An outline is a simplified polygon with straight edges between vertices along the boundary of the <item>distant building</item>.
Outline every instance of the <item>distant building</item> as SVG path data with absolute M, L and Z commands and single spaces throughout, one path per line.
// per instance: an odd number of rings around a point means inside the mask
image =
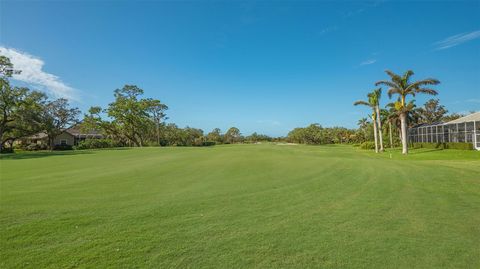
M 462 142 L 467 143 L 471 143 L 475 149 L 480 150 L 480 112 L 476 112 L 452 121 L 444 123 L 422 124 L 409 129 L 409 141 L 413 143 L 443 143 L 450 142 L 457 143 Z
M 60 134 L 53 139 L 54 146 L 74 146 L 87 139 L 101 139 L 105 136 L 94 130 L 86 132 L 82 132 L 78 126 L 73 126 L 72 128 L 66 129 Z M 48 144 L 48 137 L 45 132 L 41 132 L 34 135 L 21 139 L 21 144 Z

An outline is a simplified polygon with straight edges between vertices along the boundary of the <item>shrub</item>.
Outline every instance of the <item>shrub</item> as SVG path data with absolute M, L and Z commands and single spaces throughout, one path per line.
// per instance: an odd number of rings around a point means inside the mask
M 375 149 L 375 143 L 370 141 L 365 141 L 367 142 L 362 142 L 364 143 L 360 144 L 360 148 L 363 149 L 369 150 L 374 149 Z
M 75 145 L 75 149 L 79 150 L 88 149 L 109 148 L 120 147 L 121 145 L 109 139 L 88 139 L 81 142 L 76 146 Z
M 70 145 L 55 145 L 53 148 L 53 150 L 73 150 L 73 147 Z
M 447 142 L 449 143 L 445 143 L 445 148 L 447 149 L 451 149 L 468 150 L 473 150 L 473 145 L 472 143 L 458 142 L 459 143 Z
M 450 149 L 469 150 L 473 150 L 473 145 L 472 143 L 458 142 L 436 143 L 429 143 L 423 142 L 425 143 L 413 143 L 412 147 L 416 149 L 421 148 L 442 149 Z
M 14 152 L 14 148 L 10 147 L 3 147 L 0 152 L 1 153 L 3 154 L 8 153 L 12 153 Z
M 47 149 L 47 145 L 44 144 L 32 143 L 30 144 L 29 144 L 22 148 L 25 150 L 30 151 L 46 150 Z
M 427 143 L 423 142 L 425 143 L 413 143 L 413 148 L 417 149 L 420 148 L 440 149 L 444 149 L 445 147 L 444 143 Z
M 214 141 L 206 141 L 204 142 L 203 142 L 202 146 L 212 146 L 216 145 L 216 142 Z

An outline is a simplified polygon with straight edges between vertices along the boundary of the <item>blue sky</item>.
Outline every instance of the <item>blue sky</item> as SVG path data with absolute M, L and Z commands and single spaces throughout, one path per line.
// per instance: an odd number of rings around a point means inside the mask
M 68 96 L 83 112 L 93 105 L 106 106 L 113 98 L 113 90 L 127 84 L 135 84 L 144 89 L 147 96 L 157 98 L 169 106 L 168 119 L 182 127 L 189 125 L 209 131 L 217 126 L 224 131 L 231 126 L 238 126 L 244 135 L 255 131 L 271 135 L 286 135 L 292 128 L 314 123 L 330 126 L 356 127 L 356 121 L 368 113 L 368 109 L 351 106 L 355 100 L 364 99 L 367 92 L 374 88 L 374 82 L 386 78 L 385 68 L 399 73 L 409 69 L 415 70 L 415 78 L 435 77 L 443 82 L 438 87 L 440 100 L 453 113 L 480 109 L 480 1 L 436 2 L 312 2 L 264 1 L 260 2 L 194 1 L 167 2 L 111 1 L 1 1 L 0 6 L 0 50 L 16 59 L 14 63 L 26 69 L 15 83 L 28 84 L 33 88 L 46 91 L 53 96 Z M 423 104 L 426 97 L 417 97 L 417 104 Z M 385 94 L 382 103 L 390 101 Z

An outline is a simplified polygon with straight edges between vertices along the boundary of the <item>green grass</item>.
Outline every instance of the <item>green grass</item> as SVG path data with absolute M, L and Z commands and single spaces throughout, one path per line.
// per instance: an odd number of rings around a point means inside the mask
M 1 188 L 0 199 L 0 268 L 146 268 L 361 268 L 480 268 L 480 152 L 448 150 L 416 150 L 406 157 L 395 151 L 376 155 L 370 152 L 345 146 L 234 145 L 205 148 L 153 148 L 93 151 L 24 153 L 4 156 L 0 163 Z

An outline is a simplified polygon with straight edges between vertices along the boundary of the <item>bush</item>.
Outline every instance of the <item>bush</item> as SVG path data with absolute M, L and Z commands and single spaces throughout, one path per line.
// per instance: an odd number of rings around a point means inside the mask
M 450 149 L 469 150 L 473 150 L 473 145 L 472 143 L 458 142 L 449 142 L 445 143 L 413 143 L 412 147 L 416 149 L 420 148 L 441 149 Z
M 206 141 L 202 143 L 202 146 L 212 146 L 216 145 L 216 142 L 214 141 Z
M 55 145 L 53 148 L 53 150 L 73 150 L 73 147 L 70 145 Z
M 360 148 L 363 149 L 370 150 L 375 149 L 375 143 L 370 141 L 365 141 L 367 142 L 362 142 L 364 143 L 360 144 Z
M 109 148 L 120 147 L 121 145 L 109 139 L 88 139 L 79 143 L 75 148 L 75 149 L 79 150 L 90 149 Z
M 47 149 L 47 145 L 43 144 L 42 144 L 33 143 L 29 144 L 22 148 L 25 150 L 30 151 L 46 150 Z
M 451 149 L 468 150 L 474 150 L 473 145 L 472 143 L 458 142 L 459 143 L 447 142 L 449 143 L 445 143 L 445 148 L 447 149 Z
M 3 147 L 0 152 L 0 153 L 4 154 L 8 153 L 12 153 L 14 152 L 14 148 L 8 147 Z
M 439 149 L 444 149 L 445 147 L 444 143 L 413 143 L 412 147 L 416 149 L 421 148 Z

